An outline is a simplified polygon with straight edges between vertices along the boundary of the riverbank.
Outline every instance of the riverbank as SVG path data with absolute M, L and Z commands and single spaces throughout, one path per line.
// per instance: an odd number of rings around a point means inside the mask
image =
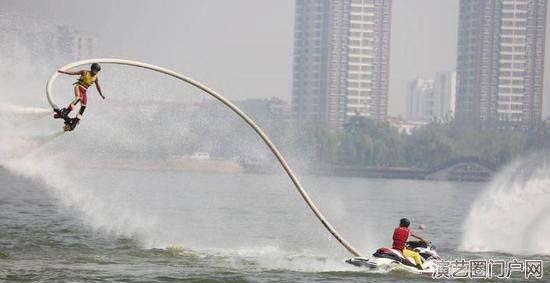
M 313 175 L 332 177 L 345 177 L 368 178 L 423 180 L 471 182 L 487 182 L 492 178 L 496 170 L 470 160 L 463 160 L 431 169 L 425 169 L 402 167 L 378 167 L 339 165 L 332 164 L 319 166 L 315 168 L 310 168 L 307 172 Z M 158 171 L 180 171 L 226 173 L 263 174 L 270 174 L 280 170 L 278 164 L 250 163 L 233 161 L 229 160 L 178 158 L 158 160 L 157 159 L 143 160 L 128 158 L 122 159 L 108 159 L 90 160 L 84 167 L 91 168 L 97 168 L 123 170 Z
M 438 168 L 430 169 L 424 169 L 401 167 L 378 167 L 356 166 L 334 165 L 326 165 L 317 169 L 316 174 L 326 176 L 350 177 L 373 178 L 396 179 L 427 180 L 448 181 L 471 182 L 485 182 L 490 181 L 496 172 L 492 169 L 477 163 L 464 161 L 465 162 L 459 162 Z

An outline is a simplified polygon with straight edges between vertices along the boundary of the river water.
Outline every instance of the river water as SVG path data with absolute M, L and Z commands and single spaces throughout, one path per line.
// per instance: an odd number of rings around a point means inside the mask
M 178 109 L 166 110 L 156 106 L 140 105 L 125 112 L 125 101 L 110 101 L 104 107 L 96 106 L 74 132 L 63 134 L 59 132 L 62 123 L 49 119 L 49 109 L 23 107 L 0 103 L 0 248 L 0 281 L 15 282 L 304 282 L 433 282 L 432 278 L 396 272 L 375 273 L 343 263 L 351 255 L 335 241 L 314 216 L 286 177 L 275 170 L 269 175 L 196 173 L 179 171 L 110 169 L 126 162 L 126 168 L 132 168 L 131 160 L 146 160 L 149 164 L 162 157 L 184 154 L 182 147 L 193 146 L 199 150 L 219 147 L 219 142 L 240 150 L 238 156 L 272 157 L 253 132 L 232 131 L 230 124 L 208 119 L 190 122 Z M 547 240 L 550 233 L 550 153 L 539 152 L 504 168 L 490 183 L 463 183 L 404 180 L 318 177 L 305 175 L 303 168 L 294 168 L 305 188 L 327 218 L 351 245 L 367 257 L 378 248 L 390 245 L 393 230 L 402 216 L 411 219 L 413 229 L 422 223 L 427 227 L 423 234 L 437 246 L 439 254 L 447 260 L 544 260 L 544 280 L 550 277 L 550 244 Z M 191 125 L 211 131 L 205 136 L 193 136 Z M 523 274 L 515 273 L 512 281 L 524 280 Z
M 61 176 L 57 179 L 30 178 L 17 173 L 17 163 L 8 170 L 0 170 L 0 281 L 68 281 L 75 282 L 108 281 L 133 282 L 171 282 L 183 280 L 202 282 L 371 282 L 433 281 L 429 278 L 396 272 L 374 273 L 345 264 L 343 260 L 350 256 L 323 228 L 285 177 L 281 175 L 209 174 L 205 173 L 84 169 L 46 172 L 51 176 Z M 424 236 L 432 240 L 445 259 L 544 259 L 547 271 L 549 256 L 491 252 L 470 252 L 461 248 L 465 232 L 464 222 L 470 217 L 470 209 L 475 201 L 490 184 L 347 178 L 305 177 L 302 182 L 329 220 L 349 242 L 365 255 L 370 255 L 378 246 L 390 245 L 392 231 L 399 219 L 406 216 L 412 220 L 412 228 L 425 223 Z

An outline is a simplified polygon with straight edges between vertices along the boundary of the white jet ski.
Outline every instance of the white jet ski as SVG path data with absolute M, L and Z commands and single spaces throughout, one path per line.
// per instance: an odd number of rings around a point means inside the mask
M 418 241 L 409 241 L 407 244 L 408 248 L 417 251 L 425 261 L 422 265 L 423 270 L 417 269 L 414 259 L 410 258 L 404 257 L 401 251 L 390 248 L 379 248 L 370 258 L 360 257 L 356 257 L 346 260 L 347 263 L 360 267 L 365 267 L 372 270 L 390 271 L 399 270 L 405 271 L 417 274 L 431 275 L 435 272 L 437 267 L 435 262 L 441 259 L 437 253 L 435 246 Z

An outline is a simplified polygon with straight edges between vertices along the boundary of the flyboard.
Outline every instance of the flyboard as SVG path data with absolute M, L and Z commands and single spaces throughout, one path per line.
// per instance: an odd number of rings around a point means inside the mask
M 67 132 L 68 131 L 72 131 L 74 128 L 75 127 L 71 125 L 75 122 L 74 118 L 69 117 L 68 114 L 63 112 L 63 109 L 60 109 L 56 108 L 58 109 L 53 109 L 54 113 L 54 118 L 57 119 L 63 119 L 64 122 L 63 131 Z
M 110 64 L 130 66 L 147 69 L 170 76 L 189 84 L 199 89 L 206 94 L 218 100 L 244 120 L 260 137 L 270 150 L 275 156 L 301 196 L 312 211 L 322 224 L 339 243 L 355 257 L 361 257 L 360 253 L 345 240 L 326 219 L 317 207 L 304 189 L 299 181 L 280 152 L 264 132 L 250 117 L 231 102 L 205 85 L 188 77 L 171 70 L 150 64 L 129 60 L 108 58 L 106 59 L 91 59 L 74 62 L 64 66 L 60 70 L 66 71 L 72 68 L 93 63 Z M 52 98 L 51 91 L 52 86 L 59 73 L 56 71 L 49 79 L 46 86 L 46 96 L 49 104 L 56 113 L 60 108 L 54 102 Z

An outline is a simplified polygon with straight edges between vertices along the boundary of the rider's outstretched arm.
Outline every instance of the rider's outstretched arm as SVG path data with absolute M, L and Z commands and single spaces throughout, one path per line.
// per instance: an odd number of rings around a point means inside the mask
M 99 77 L 97 77 L 95 83 L 96 88 L 99 94 L 102 98 L 103 99 L 105 99 L 105 97 L 102 93 L 101 87 L 99 83 Z
M 429 244 L 429 242 L 423 238 L 412 233 L 411 234 L 410 236 L 415 238 L 427 244 Z
M 70 75 L 83 75 L 84 71 L 83 70 L 77 71 L 68 71 L 58 70 L 59 73 Z

